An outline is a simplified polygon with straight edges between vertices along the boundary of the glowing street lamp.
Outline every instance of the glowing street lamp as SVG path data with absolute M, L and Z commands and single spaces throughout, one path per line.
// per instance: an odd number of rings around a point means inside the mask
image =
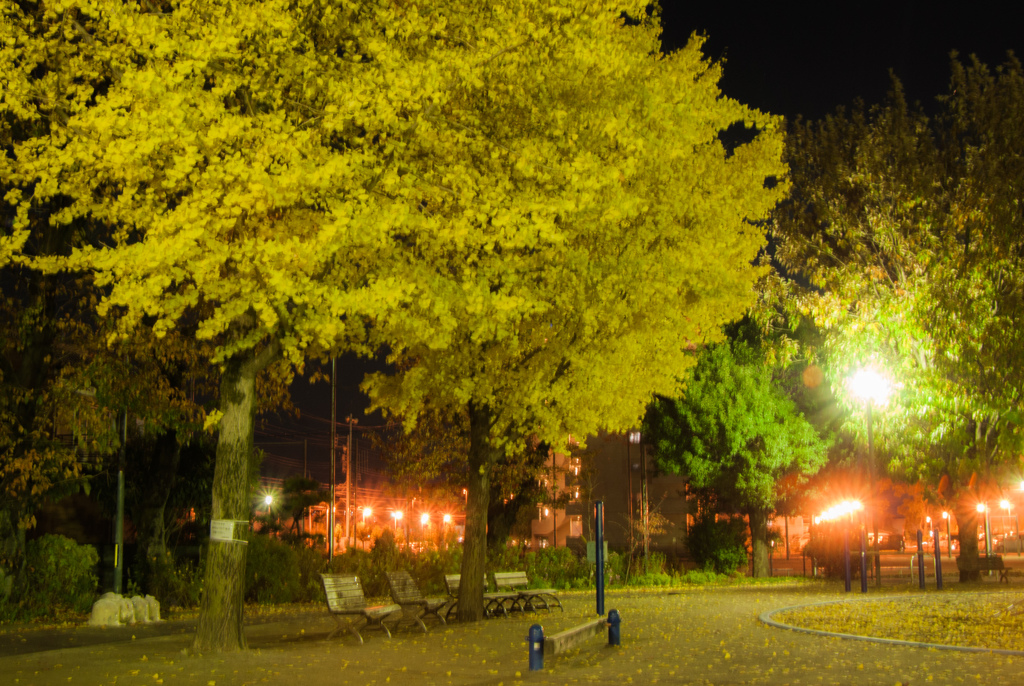
M 447 513 L 443 515 L 443 523 L 447 525 L 451 523 L 452 517 L 451 519 L 451 515 Z
M 364 526 L 366 522 L 366 519 L 372 515 L 372 509 L 369 507 L 364 507 L 362 510 L 362 515 Z
M 398 531 L 398 523 L 403 517 L 403 511 L 397 510 L 392 512 L 392 516 L 394 520 L 395 530 L 397 534 Z
M 876 404 L 883 407 L 886 403 L 891 392 L 891 385 L 887 379 L 875 370 L 866 368 L 858 371 L 850 381 L 850 387 L 854 395 L 864 401 L 866 409 L 868 449 L 867 459 L 871 496 L 875 496 L 875 484 L 872 415 L 872 406 Z M 876 585 L 881 586 L 880 556 L 878 552 L 878 533 L 876 517 L 872 511 L 871 521 L 876 555 L 874 555 Z
M 428 513 L 422 513 L 420 518 L 421 526 L 425 526 L 424 527 L 428 525 L 430 520 L 430 517 Z

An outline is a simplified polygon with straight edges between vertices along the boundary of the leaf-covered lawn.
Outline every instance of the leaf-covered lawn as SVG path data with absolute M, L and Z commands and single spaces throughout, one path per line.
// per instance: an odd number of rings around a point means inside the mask
M 846 602 L 818 605 L 776 613 L 773 620 L 799 627 L 841 633 L 918 642 L 993 649 L 1023 650 L 1020 638 L 1024 633 L 1024 614 L 1015 614 L 1017 608 L 1009 609 L 1012 603 L 1023 600 L 1024 595 L 1017 593 L 960 593 L 939 595 L 931 593 L 923 596 Z

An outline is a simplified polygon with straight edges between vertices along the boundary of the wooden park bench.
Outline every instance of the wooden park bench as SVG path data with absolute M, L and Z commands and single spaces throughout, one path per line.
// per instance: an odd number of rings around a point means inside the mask
M 959 556 L 955 557 L 956 564 L 960 572 L 989 571 L 999 571 L 999 582 L 1004 582 L 1009 583 L 1008 575 L 1009 570 L 1004 564 L 1002 556 L 996 555 L 990 556 L 979 556 L 975 559 L 970 559 Z
M 402 609 L 403 616 L 418 624 L 426 634 L 427 628 L 422 619 L 426 616 L 434 616 L 443 624 L 447 623 L 439 612 L 451 601 L 447 598 L 426 598 L 408 571 L 402 571 L 386 572 L 392 598 Z
M 554 589 L 528 589 L 529 581 L 525 571 L 515 571 L 511 572 L 494 572 L 495 584 L 499 590 L 506 587 L 518 593 L 518 603 L 521 609 L 526 610 L 546 609 L 550 610 L 551 603 L 555 604 L 560 610 L 564 611 Z
M 347 628 L 363 643 L 360 630 L 369 627 L 382 629 L 390 639 L 390 631 L 383 620 L 402 609 L 398 604 L 367 606 L 363 590 L 358 577 L 327 573 L 329 574 L 320 574 L 328 608 L 338 625 L 327 637 L 329 639 L 342 629 Z M 341 621 L 343 616 L 356 617 L 357 621 L 347 626 Z M 366 620 L 361 627 L 358 623 L 358 617 Z
M 497 592 L 487 592 L 486 575 L 483 580 L 484 594 L 484 607 L 485 615 L 489 617 L 495 616 L 499 612 L 504 615 L 508 615 L 507 603 L 511 605 L 519 601 L 519 593 Z M 457 608 L 461 574 L 445 574 L 445 582 L 451 601 L 446 615 L 447 619 Z

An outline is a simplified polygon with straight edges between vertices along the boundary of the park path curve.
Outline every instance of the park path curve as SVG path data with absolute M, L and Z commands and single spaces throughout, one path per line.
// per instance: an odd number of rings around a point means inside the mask
M 340 634 L 329 642 L 324 639 L 334 623 L 324 612 L 303 611 L 246 627 L 250 650 L 245 654 L 193 657 L 182 654 L 192 636 L 177 625 L 167 633 L 112 629 L 117 640 L 89 643 L 86 630 L 68 629 L 62 638 L 78 641 L 74 648 L 58 640 L 51 650 L 9 652 L 0 643 L 0 685 L 43 686 L 75 684 L 240 686 L 244 684 L 356 685 L 482 685 L 619 683 L 636 684 L 1021 684 L 1023 659 L 988 653 L 958 653 L 830 638 L 777 629 L 759 622 L 759 614 L 789 606 L 842 598 L 841 585 L 825 584 L 787 588 L 750 587 L 609 593 L 605 606 L 622 614 L 622 647 L 610 648 L 599 639 L 564 656 L 547 659 L 543 672 L 528 672 L 526 637 L 530 624 L 540 623 L 549 635 L 594 617 L 592 594 L 565 594 L 565 610 L 490 620 L 472 625 L 433 626 L 427 635 L 403 627 L 390 642 L 377 631 L 367 632 L 363 647 Z M 33 642 L 33 632 L 25 632 L 20 638 Z

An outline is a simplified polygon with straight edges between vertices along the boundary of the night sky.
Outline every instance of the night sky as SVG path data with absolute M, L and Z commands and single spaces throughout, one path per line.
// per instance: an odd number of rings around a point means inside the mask
M 816 120 L 860 98 L 869 104 L 882 101 L 889 87 L 890 69 L 901 79 L 909 99 L 931 110 L 936 96 L 944 92 L 949 80 L 949 54 L 955 49 L 963 57 L 973 54 L 992 67 L 1005 62 L 1008 49 L 1024 55 L 1023 23 L 993 3 L 905 2 L 884 3 L 762 3 L 757 6 L 740 3 L 663 0 L 663 50 L 668 51 L 682 47 L 694 31 L 707 35 L 705 54 L 714 59 L 725 59 L 722 92 L 748 105 L 792 120 L 798 116 Z M 269 443 L 310 437 L 310 462 L 327 460 L 331 386 L 323 382 L 310 386 L 300 379 L 293 387 L 293 398 L 305 418 L 265 417 L 256 441 L 269 453 L 264 473 L 289 472 L 301 457 L 301 447 Z M 349 355 L 339 360 L 338 418 L 357 415 L 362 426 L 381 424 L 381 416 L 361 416 L 368 400 L 357 390 L 363 374 L 370 365 Z
M 774 114 L 818 119 L 859 97 L 870 103 L 882 101 L 888 89 L 890 69 L 900 78 L 911 101 L 919 101 L 928 109 L 949 82 L 949 54 L 954 49 L 964 57 L 973 54 L 992 67 L 1005 62 L 1008 49 L 1020 57 L 1024 51 L 1023 25 L 1018 14 L 1006 11 L 1013 3 L 961 2 L 909 2 L 757 3 L 695 2 L 684 0 L 663 0 L 663 49 L 667 51 L 683 46 L 693 31 L 708 35 L 704 53 L 715 59 L 725 58 L 722 91 L 743 103 Z

